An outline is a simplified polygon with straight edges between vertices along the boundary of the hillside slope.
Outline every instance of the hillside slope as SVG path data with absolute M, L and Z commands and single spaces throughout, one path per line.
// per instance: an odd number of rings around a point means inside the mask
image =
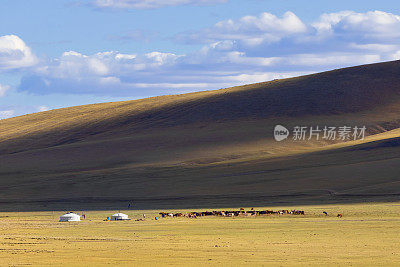
M 395 61 L 337 70 L 311 75 L 219 90 L 151 98 L 139 100 L 72 107 L 22 116 L 0 121 L 0 200 L 3 210 L 18 206 L 23 209 L 89 207 L 119 206 L 133 201 L 139 207 L 183 206 L 260 205 L 279 202 L 356 201 L 377 201 L 383 199 L 397 199 L 400 193 L 400 181 L 397 177 L 399 166 L 400 112 L 400 61 Z M 290 129 L 296 126 L 367 126 L 368 138 L 362 142 L 339 143 L 315 140 L 300 142 L 289 140 L 279 143 L 273 140 L 273 129 L 276 124 L 284 125 Z

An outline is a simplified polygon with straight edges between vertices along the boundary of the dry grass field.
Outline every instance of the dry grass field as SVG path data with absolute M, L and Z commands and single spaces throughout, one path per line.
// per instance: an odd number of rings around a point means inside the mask
M 146 221 L 109 222 L 103 221 L 113 211 L 85 211 L 86 218 L 83 222 L 65 223 L 56 222 L 63 212 L 0 212 L 0 266 L 45 266 L 49 265 L 88 266 L 116 265 L 120 266 L 167 265 L 219 265 L 310 266 L 400 266 L 400 203 L 367 203 L 363 204 L 286 207 L 305 210 L 306 216 L 282 215 L 269 215 L 254 217 L 237 217 L 233 218 L 211 217 L 203 217 L 195 219 L 183 218 L 164 218 L 153 220 L 158 211 L 123 211 L 133 218 L 142 218 L 142 214 L 146 213 Z M 337 213 L 342 213 L 344 218 L 336 218 Z M 322 215 L 323 210 L 328 212 L 328 216 Z M 275 210 L 282 207 L 268 207 Z

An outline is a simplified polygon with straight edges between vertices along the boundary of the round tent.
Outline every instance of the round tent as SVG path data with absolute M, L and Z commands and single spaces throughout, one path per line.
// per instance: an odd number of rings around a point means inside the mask
M 61 216 L 60 215 L 60 220 L 58 221 L 63 222 L 69 222 L 80 221 L 80 217 L 79 215 L 72 212 L 68 212 L 70 213 L 65 214 Z
M 110 219 L 111 221 L 124 220 L 129 220 L 129 219 L 128 215 L 121 213 L 118 213 L 111 215 L 111 219 Z

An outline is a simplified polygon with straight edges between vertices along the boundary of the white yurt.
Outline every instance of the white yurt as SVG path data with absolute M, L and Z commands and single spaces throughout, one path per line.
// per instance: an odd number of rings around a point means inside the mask
M 60 220 L 58 221 L 63 222 L 73 222 L 80 221 L 80 216 L 78 214 L 71 212 L 65 214 L 61 216 L 60 215 Z
M 121 213 L 117 213 L 112 215 L 111 216 L 110 220 L 112 221 L 125 220 L 129 220 L 129 219 L 128 215 Z

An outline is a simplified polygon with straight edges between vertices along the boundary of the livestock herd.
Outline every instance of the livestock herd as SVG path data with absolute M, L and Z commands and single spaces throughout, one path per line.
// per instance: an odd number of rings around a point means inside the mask
M 160 212 L 161 217 L 183 217 L 194 218 L 206 216 L 217 216 L 226 217 L 247 216 L 270 215 L 282 215 L 286 214 L 293 215 L 303 215 L 306 213 L 301 210 L 281 210 L 277 211 L 267 210 L 260 210 L 258 211 L 253 209 L 246 211 L 242 208 L 240 210 L 224 211 L 210 211 L 196 212 L 182 213 Z

